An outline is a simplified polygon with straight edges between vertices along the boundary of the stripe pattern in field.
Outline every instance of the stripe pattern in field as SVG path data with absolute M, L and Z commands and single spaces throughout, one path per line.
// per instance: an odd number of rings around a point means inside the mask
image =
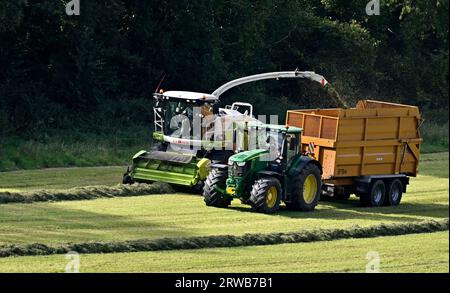
M 102 198 L 122 197 L 155 194 L 165 194 L 174 192 L 174 190 L 167 184 L 157 182 L 152 184 L 137 184 L 129 185 L 119 184 L 115 186 L 93 186 L 79 187 L 63 190 L 42 190 L 19 192 L 0 192 L 0 204 L 13 203 L 26 203 L 52 201 L 83 200 Z
M 72 244 L 72 243 L 57 245 L 48 245 L 40 243 L 36 243 L 28 245 L 4 245 L 0 246 L 0 257 L 41 255 L 62 254 L 72 251 L 89 254 L 98 253 L 133 252 L 190 249 L 263 245 L 325 241 L 354 238 L 366 238 L 435 232 L 449 230 L 449 218 L 436 221 L 434 220 L 406 223 L 402 223 L 387 225 L 383 224 L 366 227 L 360 227 L 356 226 L 348 229 L 322 229 L 307 231 L 284 233 L 256 234 L 245 234 L 241 236 L 227 235 L 196 237 L 174 238 L 165 238 L 152 240 L 146 239 L 117 242 L 89 242 Z

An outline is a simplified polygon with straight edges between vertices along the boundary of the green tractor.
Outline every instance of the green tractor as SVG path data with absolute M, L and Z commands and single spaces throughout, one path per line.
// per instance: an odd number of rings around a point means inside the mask
M 245 204 L 250 204 L 254 211 L 266 213 L 272 213 L 278 210 L 282 200 L 288 209 L 295 210 L 312 211 L 318 203 L 320 198 L 322 183 L 321 178 L 322 168 L 319 162 L 308 156 L 301 153 L 300 147 L 302 128 L 266 124 L 248 125 L 249 131 L 265 129 L 267 138 L 261 147 L 258 143 L 258 148 L 236 154 L 230 157 L 227 165 L 221 164 L 212 164 L 211 171 L 206 179 L 203 194 L 206 205 L 217 207 L 228 207 L 234 198 L 238 198 Z

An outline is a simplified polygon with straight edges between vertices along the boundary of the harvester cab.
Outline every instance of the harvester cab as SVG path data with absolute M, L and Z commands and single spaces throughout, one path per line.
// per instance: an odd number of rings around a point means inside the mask
M 166 143 L 166 144 L 175 142 L 172 138 L 181 138 L 183 135 L 186 139 L 186 134 L 190 134 L 191 130 L 191 124 L 194 118 L 203 118 L 214 114 L 214 109 L 219 101 L 217 97 L 207 94 L 194 92 L 180 91 L 168 91 L 164 93 L 155 93 L 153 96 L 155 101 L 153 109 L 154 119 L 154 126 L 153 139 L 155 143 Z M 185 143 L 190 144 L 190 140 Z M 157 147 L 161 150 L 161 145 Z M 193 110 L 197 107 L 198 111 Z
M 249 123 L 248 127 L 249 135 L 256 132 L 256 148 L 252 150 L 241 152 L 230 157 L 227 165 L 212 164 L 212 169 L 205 183 L 203 196 L 207 205 L 219 207 L 227 207 L 234 198 L 239 198 L 243 203 L 251 205 L 253 209 L 260 212 L 269 213 L 275 212 L 279 208 L 280 202 L 284 201 L 288 208 L 296 210 L 313 210 L 319 201 L 321 190 L 321 168 L 319 163 L 310 157 L 301 153 L 300 147 L 302 128 L 258 123 Z

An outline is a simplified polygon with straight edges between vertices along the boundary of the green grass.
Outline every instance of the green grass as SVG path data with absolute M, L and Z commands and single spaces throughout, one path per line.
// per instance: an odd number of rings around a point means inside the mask
M 0 244 L 24 244 L 36 242 L 47 243 L 56 243 L 98 241 L 119 241 L 143 238 L 150 239 L 165 237 L 178 237 L 232 234 L 284 232 L 296 231 L 304 229 L 333 228 L 343 228 L 355 225 L 366 226 L 383 223 L 409 222 L 430 219 L 440 219 L 448 217 L 449 208 L 448 153 L 424 155 L 420 175 L 416 178 L 411 178 L 411 183 L 401 205 L 397 207 L 363 208 L 359 206 L 359 201 L 354 196 L 349 202 L 321 202 L 314 212 L 295 212 L 282 209 L 278 214 L 269 215 L 250 212 L 249 207 L 235 200 L 229 209 L 220 209 L 206 206 L 200 196 L 181 194 L 156 195 L 128 198 L 118 198 L 50 203 L 16 204 L 0 205 Z
M 170 251 L 125 253 L 80 255 L 80 272 L 228 272 L 232 273 L 241 272 L 365 272 L 367 263 L 366 255 L 370 251 L 378 252 L 380 257 L 380 272 L 415 272 L 449 272 L 449 232 L 437 232 L 435 233 L 383 237 L 367 239 L 353 239 L 311 243 L 270 245 L 271 246 L 258 246 Z M 64 254 L 50 256 L 12 257 L 0 259 L 0 272 L 64 272 L 67 261 Z
M 39 132 L 31 134 L 26 138 L 16 136 L 8 137 L 0 137 L 0 171 L 6 171 L 22 169 L 33 169 L 55 167 L 81 167 L 115 165 L 122 165 L 127 164 L 131 161 L 131 157 L 138 151 L 142 149 L 148 149 L 150 145 L 151 129 L 151 125 L 145 125 L 118 129 L 113 127 L 98 129 L 95 134 L 94 129 L 90 132 L 78 130 L 65 130 L 46 132 Z
M 25 191 L 44 189 L 66 189 L 80 186 L 101 185 L 115 185 L 122 182 L 122 176 L 126 169 L 124 166 L 112 166 L 110 167 L 88 167 L 80 168 L 76 167 L 72 168 L 51 168 L 47 169 L 5 172 L 0 172 L 0 191 L 7 191 L 11 192 L 24 190 Z
M 0 244 L 28 244 L 38 242 L 50 244 L 73 242 L 100 241 L 123 241 L 137 239 L 156 239 L 164 237 L 185 237 L 232 234 L 285 232 L 329 228 L 347 228 L 355 225 L 370 226 L 385 223 L 395 223 L 448 218 L 449 188 L 449 153 L 437 153 L 422 155 L 419 177 L 411 179 L 411 183 L 400 207 L 360 208 L 356 197 L 347 202 L 321 202 L 315 212 L 305 213 L 282 210 L 276 215 L 267 215 L 250 212 L 248 207 L 235 201 L 229 209 L 218 209 L 205 206 L 201 197 L 187 194 L 174 194 L 124 198 L 101 199 L 88 201 L 52 202 L 25 204 L 10 204 L 0 205 Z M 364 271 L 366 251 L 373 250 L 378 251 L 382 257 L 381 270 L 385 272 L 448 272 L 448 232 L 366 239 L 337 240 L 326 242 L 196 250 L 81 255 L 81 272 L 142 272 L 285 272 Z M 115 185 L 122 175 L 123 167 L 75 168 L 9 172 L 1 173 L 0 188 L 28 190 L 47 188 L 65 188 L 83 185 Z M 13 257 L 0 259 L 0 272 L 63 272 L 66 262 L 64 255 L 32 257 Z
M 425 121 L 421 128 L 421 134 L 423 138 L 423 143 L 421 148 L 423 152 L 427 153 L 449 151 L 449 123 L 447 119 L 446 123 L 441 123 L 430 121 L 425 120 Z

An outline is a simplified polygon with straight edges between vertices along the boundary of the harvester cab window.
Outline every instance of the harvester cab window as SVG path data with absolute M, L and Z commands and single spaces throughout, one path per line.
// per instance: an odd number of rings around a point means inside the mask
M 182 132 L 185 136 L 186 131 L 190 132 L 190 122 L 193 118 L 193 104 L 183 101 L 179 101 L 173 100 L 175 101 L 169 101 L 167 107 L 166 117 L 165 119 L 167 124 L 170 127 L 168 135 L 178 137 Z
M 204 103 L 204 104 L 200 106 L 200 110 L 202 117 L 207 117 L 213 115 L 213 112 L 214 110 L 212 105 L 208 103 Z

